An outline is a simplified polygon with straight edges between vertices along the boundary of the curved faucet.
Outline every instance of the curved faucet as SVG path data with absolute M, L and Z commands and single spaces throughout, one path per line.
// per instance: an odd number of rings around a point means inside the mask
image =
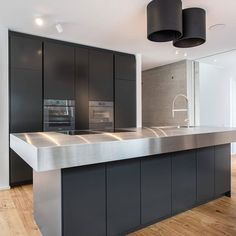
M 183 94 L 177 94 L 174 99 L 172 103 L 172 115 L 173 119 L 175 116 L 175 112 L 187 112 L 187 119 L 184 120 L 184 122 L 187 122 L 187 126 L 189 127 L 189 101 L 187 96 Z M 182 97 L 187 101 L 187 108 L 176 109 L 175 107 L 175 103 L 178 98 L 179 98 Z

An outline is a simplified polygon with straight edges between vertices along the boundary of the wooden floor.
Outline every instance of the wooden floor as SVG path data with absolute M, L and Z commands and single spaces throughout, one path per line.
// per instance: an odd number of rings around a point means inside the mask
M 232 161 L 232 198 L 224 197 L 181 214 L 139 231 L 131 234 L 128 236 L 178 236 L 182 235 L 190 236 L 194 235 L 205 236 L 210 235 L 214 236 L 227 235 L 236 236 L 236 157 L 234 157 Z M 33 218 L 32 199 L 32 186 L 25 186 L 23 187 L 19 187 L 4 191 L 0 191 L 0 236 L 42 236 Z

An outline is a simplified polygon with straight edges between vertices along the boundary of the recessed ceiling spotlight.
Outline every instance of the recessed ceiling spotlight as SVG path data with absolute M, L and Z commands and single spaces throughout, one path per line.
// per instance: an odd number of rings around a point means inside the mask
M 226 26 L 227 25 L 220 23 L 222 24 L 217 24 L 211 25 L 208 29 L 212 31 L 215 30 L 221 30 L 225 28 Z
M 214 59 L 214 62 L 217 62 L 217 59 Z
M 42 26 L 44 23 L 43 19 L 38 17 L 39 18 L 35 18 L 35 22 L 38 26 Z
M 176 49 L 175 54 L 178 55 L 179 53 L 178 49 L 177 51 Z
M 184 57 L 188 57 L 186 56 L 188 55 L 186 51 L 184 54 Z
M 62 25 L 58 23 L 58 24 L 55 25 L 56 29 L 57 29 L 58 33 L 62 33 L 63 32 L 63 28 Z
M 42 50 L 38 50 L 37 52 L 39 56 L 40 55 L 42 54 Z

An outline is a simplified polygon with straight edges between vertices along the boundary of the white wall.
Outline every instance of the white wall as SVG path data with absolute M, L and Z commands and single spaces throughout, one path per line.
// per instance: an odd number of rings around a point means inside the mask
M 3 189 L 9 188 L 9 133 L 8 126 L 9 128 L 8 113 L 9 115 L 8 108 L 8 54 L 8 29 L 0 27 L 0 190 Z
M 210 64 L 200 63 L 199 66 L 199 81 L 198 88 L 199 86 L 198 97 L 199 113 L 198 115 L 199 125 L 206 126 L 230 126 L 230 75 L 228 70 L 223 68 L 218 67 Z
M 230 112 L 231 110 L 230 119 L 230 123 L 231 127 L 236 127 L 236 69 L 234 69 L 231 74 L 232 74 L 230 81 L 230 95 L 231 99 L 230 104 Z M 236 143 L 235 143 L 231 145 L 231 152 L 234 156 L 236 153 Z
M 219 67 L 212 65 L 203 63 L 199 63 L 196 71 L 195 77 L 197 81 L 195 85 L 195 91 L 196 99 L 195 106 L 197 125 L 208 126 L 235 127 L 236 127 L 236 69 L 228 67 Z M 231 144 L 231 152 L 234 156 L 236 153 L 236 143 Z

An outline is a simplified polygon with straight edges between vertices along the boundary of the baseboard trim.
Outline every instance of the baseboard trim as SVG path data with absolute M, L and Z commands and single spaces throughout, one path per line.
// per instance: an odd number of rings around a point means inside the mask
M 0 187 L 0 191 L 7 190 L 11 189 L 10 188 L 10 186 L 6 186 L 4 187 Z

